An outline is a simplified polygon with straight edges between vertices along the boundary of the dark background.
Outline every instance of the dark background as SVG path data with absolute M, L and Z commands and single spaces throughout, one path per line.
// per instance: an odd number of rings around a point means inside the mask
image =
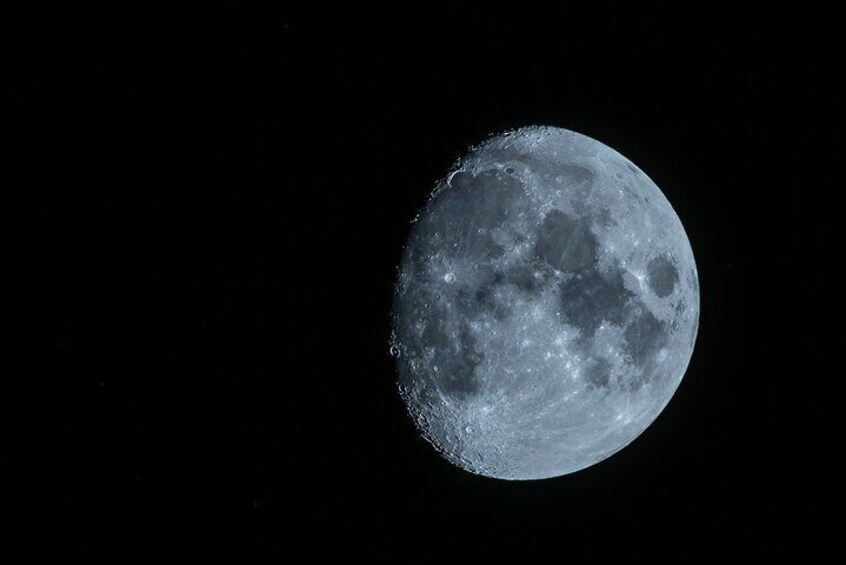
M 0 395 L 2 427 L 3 529 L 29 551 L 57 550 L 67 554 L 108 554 L 286 556 L 305 562 L 327 553 L 416 562 L 426 555 L 492 557 L 556 549 L 561 558 L 619 556 L 641 563 L 670 552 L 686 561 L 707 553 L 757 555 L 813 551 L 843 494 L 835 479 L 841 473 L 837 348 L 843 335 L 836 279 L 836 166 L 840 154 L 834 131 L 837 20 L 824 14 L 768 14 L 686 9 L 677 13 L 481 5 L 453 2 L 424 10 L 364 8 L 246 13 L 231 7 L 188 14 L 56 14 L 54 18 L 6 19 L 0 150 L 0 255 L 4 370 Z M 388 342 L 393 277 L 411 220 L 438 179 L 467 146 L 505 129 L 535 124 L 563 127 L 594 137 L 628 156 L 661 187 L 687 228 L 701 277 L 701 326 L 689 371 L 670 405 L 640 439 L 605 462 L 575 474 L 547 481 L 505 482 L 470 475 L 441 460 L 415 431 L 396 392 Z

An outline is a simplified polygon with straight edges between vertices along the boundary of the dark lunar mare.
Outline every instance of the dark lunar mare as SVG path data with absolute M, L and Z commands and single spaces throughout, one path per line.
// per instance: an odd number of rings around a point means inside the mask
M 563 315 L 563 321 L 577 327 L 581 331 L 581 341 L 590 341 L 601 323 L 605 321 L 616 324 L 622 324 L 626 318 L 626 306 L 634 296 L 625 286 L 621 273 L 616 269 L 606 275 L 594 269 L 586 269 L 560 284 L 559 291 L 560 310 Z
M 647 266 L 648 283 L 657 296 L 663 298 L 672 294 L 678 281 L 678 273 L 671 260 L 662 255 L 651 259 Z
M 564 272 L 578 271 L 592 267 L 596 261 L 598 250 L 598 241 L 590 229 L 590 218 L 576 218 L 569 216 L 558 210 L 553 210 L 546 215 L 539 229 L 535 246 L 535 252 L 538 257 L 554 268 Z

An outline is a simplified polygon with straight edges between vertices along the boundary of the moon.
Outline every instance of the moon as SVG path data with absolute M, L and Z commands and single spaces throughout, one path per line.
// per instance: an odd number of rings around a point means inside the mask
M 591 138 L 565 129 L 533 126 L 497 135 L 470 149 L 437 185 L 413 224 L 398 269 L 392 311 L 391 353 L 395 356 L 399 392 L 421 434 L 449 461 L 470 472 L 499 479 L 518 480 L 542 479 L 573 473 L 604 460 L 633 441 L 655 420 L 677 390 L 689 363 L 698 331 L 699 283 L 693 252 L 682 224 L 665 196 L 646 174 L 618 152 Z

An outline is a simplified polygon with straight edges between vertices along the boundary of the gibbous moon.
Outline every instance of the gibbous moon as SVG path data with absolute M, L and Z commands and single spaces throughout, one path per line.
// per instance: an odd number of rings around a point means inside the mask
M 697 333 L 699 313 L 698 277 L 692 251 L 681 222 L 659 188 L 634 164 L 603 143 L 569 130 L 548 127 L 529 127 L 490 138 L 470 150 L 438 184 L 413 226 L 398 271 L 392 316 L 393 328 L 391 351 L 396 358 L 399 391 L 421 433 L 448 460 L 467 471 L 495 478 L 515 480 L 541 479 L 568 474 L 598 463 L 630 443 L 651 424 L 671 399 L 687 368 Z

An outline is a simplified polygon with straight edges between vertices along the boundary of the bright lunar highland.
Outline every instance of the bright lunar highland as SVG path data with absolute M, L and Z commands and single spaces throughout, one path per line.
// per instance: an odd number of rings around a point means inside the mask
M 542 479 L 571 473 L 595 464 L 629 444 L 653 422 L 673 396 L 689 364 L 698 329 L 699 285 L 693 254 L 683 226 L 667 199 L 647 175 L 621 154 L 594 139 L 561 128 L 529 127 L 495 136 L 468 151 L 439 183 L 414 223 L 398 270 L 392 314 L 393 329 L 391 349 L 396 358 L 400 393 L 421 433 L 449 461 L 468 471 L 495 478 L 517 480 Z

